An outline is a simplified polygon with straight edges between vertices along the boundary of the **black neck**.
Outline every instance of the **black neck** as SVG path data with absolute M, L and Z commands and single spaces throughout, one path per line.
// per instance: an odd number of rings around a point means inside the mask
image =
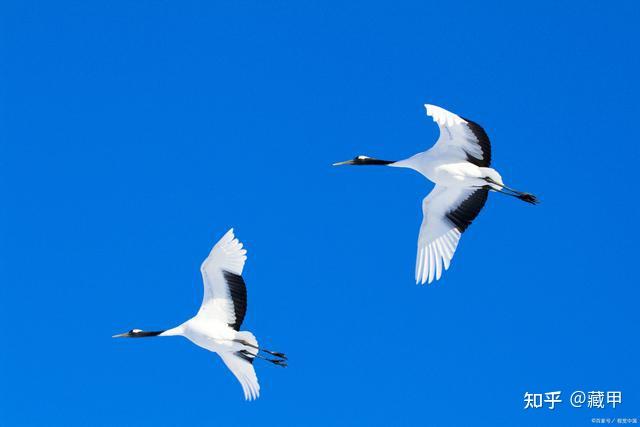
M 396 162 L 397 161 L 381 160 L 382 159 L 369 158 L 359 159 L 361 158 L 355 158 L 352 164 L 355 165 L 388 165 Z
M 164 330 L 160 330 L 162 331 L 141 331 L 130 335 L 130 337 L 136 338 L 145 337 L 150 337 L 157 336 L 166 331 Z

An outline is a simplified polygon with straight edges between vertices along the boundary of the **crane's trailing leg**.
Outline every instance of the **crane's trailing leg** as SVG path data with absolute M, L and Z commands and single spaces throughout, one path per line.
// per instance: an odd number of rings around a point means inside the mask
M 534 195 L 530 193 L 522 192 L 511 188 L 501 183 L 497 182 L 490 177 L 485 177 L 484 180 L 489 183 L 497 186 L 500 188 L 497 192 L 515 197 L 526 202 L 534 205 L 539 203 L 538 198 Z
M 275 365 L 283 367 L 287 367 L 287 363 L 286 360 L 282 359 L 272 359 L 261 355 L 257 353 L 255 354 L 250 352 L 246 350 L 241 350 L 239 353 L 241 354 L 249 361 L 256 357 L 269 362 Z
M 253 348 L 271 355 L 284 360 L 287 360 L 287 356 L 284 353 L 278 352 L 273 351 L 261 348 L 255 345 L 244 340 L 234 340 L 234 341 L 249 347 Z

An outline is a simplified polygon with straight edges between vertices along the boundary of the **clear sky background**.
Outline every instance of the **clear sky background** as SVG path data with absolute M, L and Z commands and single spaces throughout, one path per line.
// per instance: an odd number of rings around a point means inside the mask
M 639 4 L 635 2 L 482 2 L 168 1 L 50 2 L 14 1 L 0 3 L 0 80 L 0 424 L 4 426 L 417 425 L 587 426 L 593 417 L 640 418 L 638 319 L 638 192 Z M 422 107 L 428 101 L 481 123 L 492 138 L 494 165 L 511 186 L 537 194 L 543 203 L 536 207 L 495 194 L 464 236 L 449 271 L 434 286 L 415 286 L 413 276 L 422 199 L 433 186 L 415 172 L 385 168 L 332 168 L 331 163 L 363 154 L 398 160 L 429 148 L 439 132 Z M 240 385 L 217 357 L 182 338 L 113 341 L 111 335 L 136 327 L 151 330 L 172 327 L 196 313 L 203 293 L 199 265 L 215 242 L 232 226 L 249 251 L 245 270 L 250 306 L 243 327 L 254 332 L 264 346 L 286 352 L 291 358 L 287 370 L 256 362 L 263 393 L 257 402 L 244 402 Z M 567 400 L 574 390 L 622 390 L 623 404 L 614 410 L 574 409 Z M 563 391 L 559 409 L 524 410 L 523 393 Z

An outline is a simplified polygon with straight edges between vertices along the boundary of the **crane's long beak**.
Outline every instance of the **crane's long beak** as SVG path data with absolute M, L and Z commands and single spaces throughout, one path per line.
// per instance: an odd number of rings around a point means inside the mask
M 131 336 L 129 332 L 124 332 L 126 333 L 117 334 L 112 336 L 112 338 L 129 337 Z
M 352 158 L 352 160 L 350 160 L 339 162 L 333 163 L 332 166 L 347 165 L 351 165 L 355 164 L 355 162 Z

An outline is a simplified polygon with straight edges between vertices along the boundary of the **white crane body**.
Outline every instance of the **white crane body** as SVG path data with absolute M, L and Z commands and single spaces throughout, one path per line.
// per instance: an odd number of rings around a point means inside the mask
M 150 332 L 134 329 L 126 333 L 113 336 L 133 338 L 155 336 L 183 336 L 198 346 L 210 351 L 217 353 L 240 382 L 247 400 L 253 400 L 259 396 L 260 388 L 253 364 L 256 357 L 284 367 L 287 359 L 284 354 L 260 348 L 256 339 L 250 331 L 239 331 L 247 309 L 246 286 L 242 277 L 242 272 L 246 258 L 246 250 L 242 249 L 242 245 L 235 237 L 231 228 L 213 248 L 201 266 L 204 288 L 203 300 L 199 311 L 194 317 L 174 328 L 162 331 Z M 276 358 L 264 357 L 260 352 L 264 352 Z
M 415 278 L 417 283 L 429 283 L 440 278 L 443 271 L 448 269 L 461 235 L 477 216 L 486 202 L 489 190 L 513 196 L 532 204 L 538 203 L 535 196 L 509 188 L 503 182 L 501 175 L 491 167 L 491 144 L 485 131 L 477 124 L 437 106 L 425 104 L 426 112 L 439 125 L 440 135 L 434 146 L 407 159 L 396 161 L 381 160 L 362 155 L 348 161 L 336 163 L 333 165 L 381 165 L 415 170 L 436 185 L 423 201 L 423 219 L 418 239 Z

